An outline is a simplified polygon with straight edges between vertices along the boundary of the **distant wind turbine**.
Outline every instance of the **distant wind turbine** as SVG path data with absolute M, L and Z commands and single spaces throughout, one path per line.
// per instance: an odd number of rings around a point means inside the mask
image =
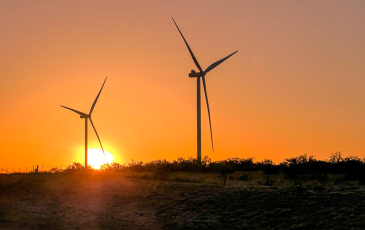
M 80 118 L 84 118 L 85 120 L 85 168 L 87 171 L 88 163 L 87 165 L 88 159 L 87 161 L 88 155 L 88 119 L 89 119 L 92 126 L 98 139 L 106 161 L 108 164 L 107 160 L 103 147 L 98 134 L 94 125 L 91 118 L 91 115 L 99 97 L 104 85 L 107 78 L 106 78 L 100 90 L 91 107 L 89 114 L 84 113 L 71 108 L 67 107 L 61 105 L 61 107 L 65 108 L 74 112 L 80 115 Z
M 197 79 L 197 159 L 200 164 L 201 162 L 201 104 L 200 99 L 201 101 L 200 88 L 200 78 L 202 78 L 206 101 L 209 120 L 211 138 L 212 148 L 213 152 L 214 150 L 212 132 L 210 113 L 209 105 L 208 100 L 205 79 L 205 75 L 210 71 L 237 52 L 238 52 L 238 50 L 234 52 L 226 57 L 212 64 L 204 71 L 202 69 L 193 53 L 183 35 L 176 23 L 174 19 L 172 18 L 184 41 L 196 66 L 199 70 L 200 72 L 196 73 L 193 69 L 190 74 L 189 72 L 189 77 L 192 78 L 196 77 Z

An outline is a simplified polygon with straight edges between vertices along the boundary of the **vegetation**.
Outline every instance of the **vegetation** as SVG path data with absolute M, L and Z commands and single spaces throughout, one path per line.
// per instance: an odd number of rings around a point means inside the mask
M 209 157 L 205 156 L 200 165 L 195 158 L 191 157 L 187 159 L 183 158 L 179 158 L 173 161 L 161 160 L 156 160 L 148 162 L 137 162 L 133 161 L 127 164 L 114 163 L 102 165 L 100 170 L 90 169 L 96 172 L 116 172 L 129 174 L 136 173 L 151 173 L 155 179 L 166 179 L 169 173 L 183 172 L 192 173 L 218 173 L 222 175 L 225 182 L 228 175 L 238 171 L 249 172 L 261 171 L 266 175 L 284 174 L 287 178 L 295 180 L 316 180 L 325 181 L 328 174 L 338 174 L 345 175 L 344 180 L 358 180 L 365 183 L 365 160 L 355 156 L 342 157 L 341 152 L 337 152 L 330 155 L 329 159 L 324 161 L 315 159 L 313 156 L 301 155 L 297 157 L 289 158 L 285 159 L 285 161 L 275 165 L 272 160 L 266 159 L 262 161 L 254 162 L 254 158 L 229 158 L 225 160 L 217 161 L 212 161 Z M 84 171 L 84 165 L 75 162 L 67 168 L 66 172 L 79 172 Z M 246 174 L 239 179 L 243 181 L 249 179 Z M 56 169 L 54 172 L 58 172 Z
M 86 173 L 83 165 L 75 162 L 63 171 L 53 167 L 50 172 L 6 175 L 0 175 L 0 229 L 113 229 L 117 228 L 130 229 L 172 229 L 363 229 L 365 208 L 365 190 L 364 186 L 365 160 L 354 156 L 343 157 L 339 151 L 331 155 L 327 161 L 316 160 L 313 156 L 301 155 L 297 157 L 289 158 L 278 164 L 274 164 L 271 160 L 256 161 L 252 158 L 231 158 L 220 161 L 213 161 L 208 157 L 204 157 L 200 165 L 195 158 L 180 158 L 174 161 L 160 160 L 145 162 L 132 162 L 124 165 L 116 163 L 105 165 L 99 170 L 91 169 Z

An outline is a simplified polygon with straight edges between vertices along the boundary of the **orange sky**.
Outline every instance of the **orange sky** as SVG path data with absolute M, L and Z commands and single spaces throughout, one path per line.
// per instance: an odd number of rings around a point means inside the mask
M 117 162 L 144 161 L 164 158 L 171 160 L 180 157 L 196 156 L 196 81 L 187 77 L 191 69 L 197 70 L 171 18 L 173 16 L 203 68 L 238 49 L 237 53 L 207 75 L 207 87 L 210 104 L 215 152 L 211 151 L 208 118 L 204 100 L 202 106 L 202 155 L 208 155 L 214 160 L 237 157 L 271 158 L 276 162 L 305 153 L 322 159 L 339 150 L 345 155 L 365 156 L 365 1 L 203 1 L 109 1 L 0 1 L 0 102 L 1 106 L 0 121 L 0 167 L 22 167 L 34 165 L 66 165 L 75 161 L 83 163 L 84 121 L 75 114 L 60 107 L 61 104 L 87 113 L 106 75 L 108 79 L 93 113 L 93 120 L 106 150 L 114 155 Z M 89 128 L 89 148 L 100 148 L 95 135 Z

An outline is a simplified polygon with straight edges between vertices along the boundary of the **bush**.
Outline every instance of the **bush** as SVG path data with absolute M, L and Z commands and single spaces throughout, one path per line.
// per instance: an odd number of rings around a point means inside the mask
M 179 158 L 171 162 L 164 159 L 147 162 L 137 162 L 133 161 L 130 163 L 122 165 L 114 162 L 110 164 L 102 165 L 100 172 L 115 172 L 136 173 L 151 172 L 155 179 L 167 180 L 169 173 L 177 172 L 195 172 L 220 173 L 226 181 L 228 175 L 236 171 L 246 171 L 244 172 L 261 171 L 268 176 L 282 172 L 289 178 L 297 180 L 319 180 L 322 184 L 328 179 L 326 174 L 344 174 L 346 180 L 360 180 L 361 183 L 365 183 L 365 160 L 355 156 L 343 157 L 340 152 L 332 153 L 329 159 L 325 161 L 317 160 L 312 156 L 308 156 L 304 154 L 297 157 L 288 158 L 283 162 L 277 165 L 273 163 L 269 158 L 259 162 L 254 162 L 252 158 L 229 158 L 225 160 L 216 161 L 212 161 L 208 156 L 204 156 L 200 165 L 196 158 L 191 157 L 187 159 L 183 158 Z M 64 171 L 74 172 L 84 171 L 84 166 L 79 163 L 75 162 Z M 239 179 L 244 181 L 249 180 L 248 176 L 241 176 Z M 58 172 L 57 167 L 51 172 Z M 272 184 L 272 181 L 267 181 L 266 184 Z

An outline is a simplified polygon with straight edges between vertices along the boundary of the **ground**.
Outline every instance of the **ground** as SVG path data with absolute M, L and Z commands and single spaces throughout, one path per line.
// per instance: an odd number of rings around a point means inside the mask
M 0 229 L 156 229 L 365 229 L 365 190 L 361 188 L 346 190 L 338 190 L 321 188 L 305 189 L 294 187 L 253 187 L 227 186 L 212 184 L 193 183 L 137 179 L 124 177 L 119 175 L 86 175 L 78 174 L 74 175 L 56 174 L 26 174 L 22 175 L 0 175 Z

